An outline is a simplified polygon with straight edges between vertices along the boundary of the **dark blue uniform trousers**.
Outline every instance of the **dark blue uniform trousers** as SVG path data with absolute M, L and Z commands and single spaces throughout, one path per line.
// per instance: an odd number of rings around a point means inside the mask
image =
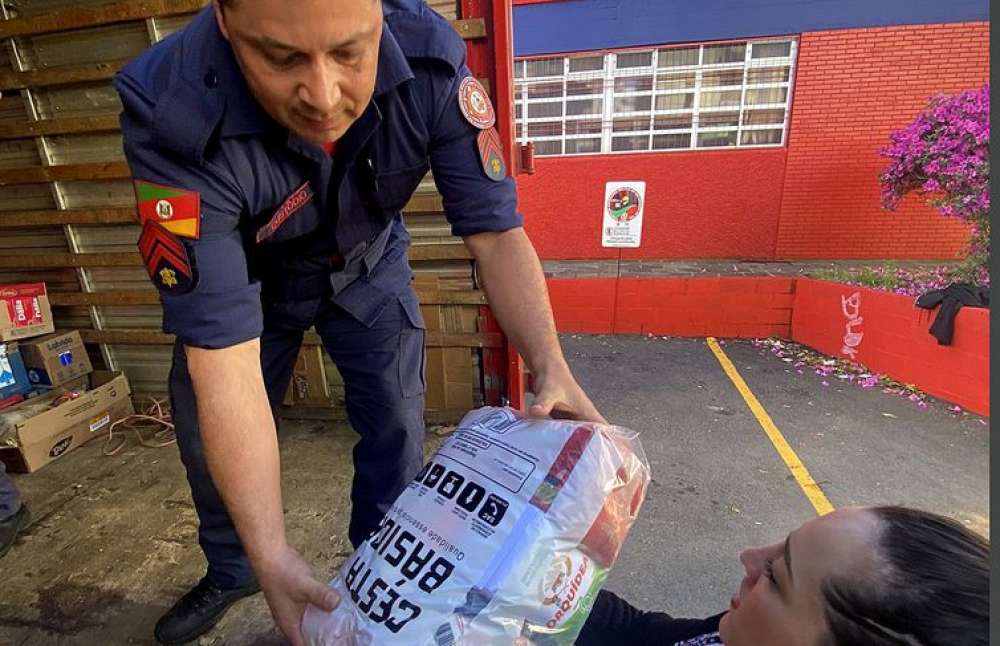
M 273 415 L 286 395 L 305 330 L 313 324 L 344 380 L 347 415 L 351 426 L 361 436 L 353 451 L 355 473 L 353 483 L 349 539 L 356 548 L 373 531 L 390 506 L 422 466 L 424 430 L 424 328 L 415 294 L 411 291 L 391 300 L 375 324 L 367 328 L 327 298 L 264 304 L 264 330 L 261 337 L 261 366 Z M 182 344 L 176 344 L 170 376 L 170 393 L 178 444 L 200 521 L 199 541 L 208 562 L 208 579 L 220 587 L 241 587 L 255 578 L 232 521 L 209 474 L 198 425 L 196 402 Z

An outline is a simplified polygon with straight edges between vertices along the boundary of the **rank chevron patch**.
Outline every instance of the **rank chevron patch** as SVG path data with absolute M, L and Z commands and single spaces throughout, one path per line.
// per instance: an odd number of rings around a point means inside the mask
M 142 234 L 137 244 L 150 278 L 157 287 L 166 293 L 181 294 L 189 292 L 197 285 L 197 272 L 183 243 L 178 237 L 155 222 L 147 219 L 143 224 Z
M 481 165 L 487 177 L 496 182 L 503 181 L 507 176 L 507 170 L 503 158 L 503 149 L 499 134 L 494 127 L 480 131 L 477 140 L 477 144 Z

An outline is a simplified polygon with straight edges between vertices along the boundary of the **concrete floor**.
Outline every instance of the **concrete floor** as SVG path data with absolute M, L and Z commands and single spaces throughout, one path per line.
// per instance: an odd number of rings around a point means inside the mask
M 706 615 L 722 609 L 741 576 L 736 556 L 741 547 L 777 540 L 815 513 L 703 341 L 616 337 L 565 337 L 564 344 L 575 373 L 607 417 L 641 432 L 654 477 L 643 512 L 607 585 L 639 605 L 686 615 Z M 18 482 L 36 519 L 0 567 L 0 644 L 153 644 L 152 626 L 163 611 L 203 574 L 204 562 L 196 541 L 196 519 L 175 447 L 152 449 L 135 446 L 113 457 L 103 457 L 99 439 Z M 818 378 L 790 374 L 786 365 L 741 341 L 723 347 L 834 505 L 904 503 L 944 512 L 988 534 L 988 428 L 974 416 L 956 417 L 937 402 L 922 410 L 899 398 L 844 385 L 822 387 Z M 351 551 L 345 534 L 353 434 L 345 427 L 319 422 L 286 424 L 281 439 L 287 524 L 290 538 L 325 579 Z M 261 595 L 239 603 L 200 644 L 282 644 Z

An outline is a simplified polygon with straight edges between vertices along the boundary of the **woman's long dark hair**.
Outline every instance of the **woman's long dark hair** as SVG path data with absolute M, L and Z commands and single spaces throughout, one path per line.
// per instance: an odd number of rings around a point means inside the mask
M 935 514 L 901 507 L 886 506 L 869 509 L 881 520 L 878 547 L 880 564 L 866 584 L 851 581 L 832 579 L 822 587 L 830 633 L 823 646 L 987 646 L 989 634 L 989 542 L 954 521 Z

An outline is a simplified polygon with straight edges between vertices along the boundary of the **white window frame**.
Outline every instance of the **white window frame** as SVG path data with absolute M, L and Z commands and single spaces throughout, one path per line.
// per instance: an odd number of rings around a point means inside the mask
M 786 145 L 799 46 L 797 37 L 788 36 L 720 42 L 682 44 L 663 47 L 605 52 L 591 52 L 561 58 L 563 74 L 529 78 L 525 76 L 529 62 L 554 59 L 550 57 L 518 59 L 515 63 L 515 103 L 522 112 L 516 120 L 521 135 L 516 138 L 520 144 L 559 142 L 559 153 L 535 153 L 541 156 L 565 156 L 595 154 L 624 154 L 744 148 L 778 148 Z M 743 61 L 705 64 L 706 47 L 742 44 L 745 48 Z M 659 53 L 675 49 L 689 49 L 698 47 L 697 64 L 659 68 Z M 740 91 L 739 105 L 701 107 L 703 92 Z M 704 74 L 728 69 L 743 71 L 740 85 L 705 86 Z M 755 90 L 786 89 L 784 102 L 747 105 L 748 92 Z M 755 69 L 777 69 L 788 68 L 788 80 L 749 84 L 749 73 Z M 616 79 L 629 76 L 651 77 L 650 90 L 615 92 Z M 602 114 L 567 115 L 567 105 L 573 100 L 602 100 Z M 753 58 L 753 47 L 777 42 L 790 44 L 788 57 Z M 562 82 L 562 97 L 528 98 L 528 89 L 532 84 Z M 747 111 L 784 110 L 782 123 L 745 124 Z M 576 80 L 601 81 L 602 93 L 567 96 L 568 83 Z M 657 99 L 661 96 L 694 94 L 690 108 L 657 109 Z M 603 56 L 603 69 L 596 71 L 570 72 L 570 61 L 575 58 Z M 649 110 L 615 112 L 615 100 L 629 97 L 649 97 Z M 659 84 L 664 76 L 691 72 L 694 76 L 693 87 L 660 89 Z M 529 106 L 547 102 L 561 103 L 562 117 L 528 117 Z M 655 129 L 657 116 L 692 115 L 689 128 Z M 567 122 L 601 119 L 601 133 L 567 134 Z M 735 133 L 736 144 L 721 146 L 698 146 L 700 134 Z M 779 142 L 757 144 L 743 143 L 744 133 L 755 131 L 774 131 L 779 129 L 781 133 Z M 528 137 L 529 125 L 547 122 L 562 122 L 561 135 Z M 656 135 L 689 135 L 687 147 L 657 149 L 654 145 Z M 649 52 L 651 65 L 618 69 L 618 56 Z M 714 113 L 725 114 L 736 112 L 737 125 L 701 126 L 701 116 Z M 578 153 L 566 153 L 567 141 L 600 139 L 600 150 Z M 644 136 L 647 140 L 645 148 L 613 151 L 616 138 Z M 644 130 L 614 131 L 615 120 L 628 118 L 649 118 Z

